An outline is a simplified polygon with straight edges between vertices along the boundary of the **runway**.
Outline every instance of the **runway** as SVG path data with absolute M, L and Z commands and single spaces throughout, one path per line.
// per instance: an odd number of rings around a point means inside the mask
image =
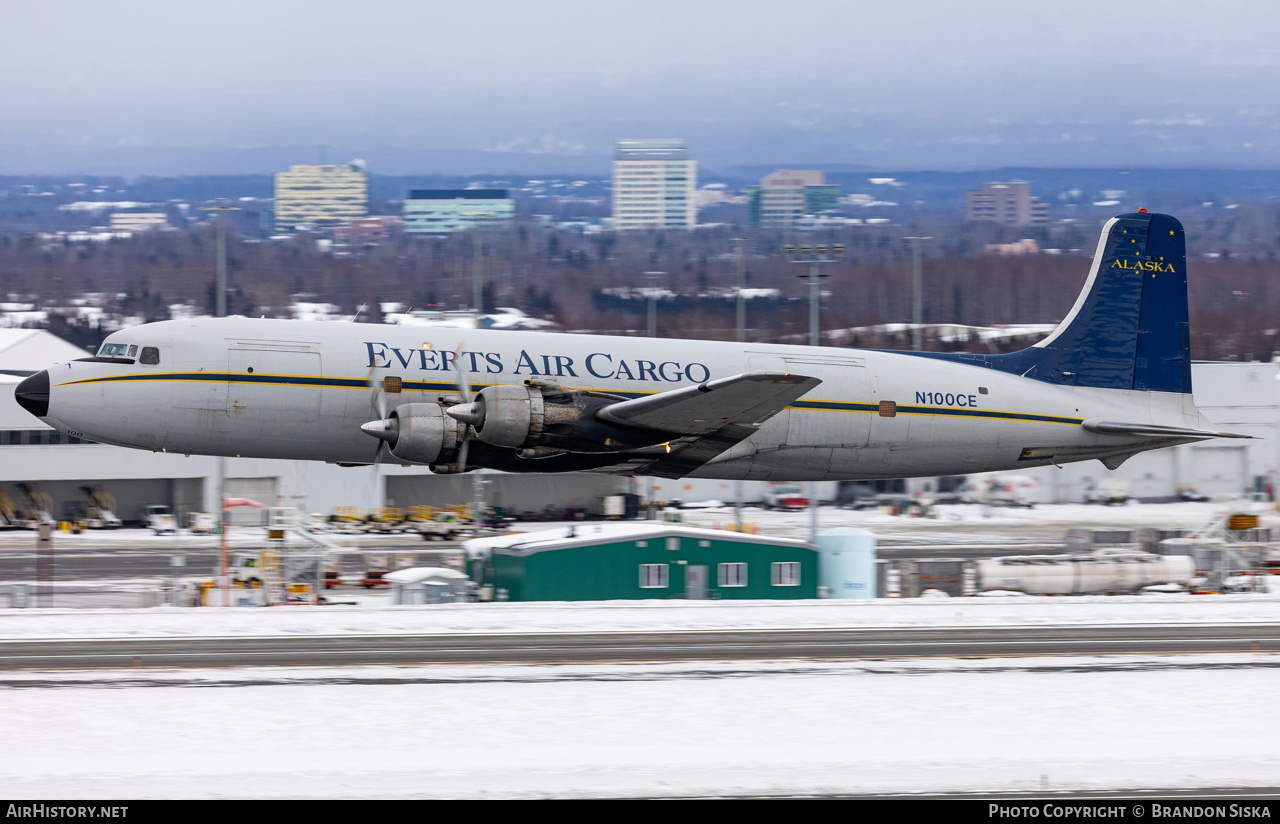
M 1280 652 L 1280 624 L 1127 626 L 939 628 L 650 632 L 453 634 L 203 638 L 175 639 L 40 640 L 0 642 L 0 670 L 151 669 L 269 666 L 346 666 L 369 665 L 578 663 L 795 660 L 858 660 L 932 658 L 979 658 Z

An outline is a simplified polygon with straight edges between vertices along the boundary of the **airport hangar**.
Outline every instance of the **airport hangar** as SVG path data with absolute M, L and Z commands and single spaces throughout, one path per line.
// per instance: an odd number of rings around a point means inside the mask
M 83 442 L 60 435 L 19 407 L 12 394 L 21 377 L 87 353 L 43 330 L 0 329 L 0 488 L 21 508 L 20 483 L 34 484 L 53 498 L 54 517 L 60 517 L 64 502 L 83 500 L 81 486 L 100 486 L 116 498 L 118 516 L 131 521 L 146 504 L 167 504 L 180 513 L 215 510 L 217 458 L 151 452 Z M 1037 482 L 1040 502 L 1080 501 L 1088 487 L 1106 477 L 1129 481 L 1132 497 L 1149 500 L 1174 499 L 1181 489 L 1192 488 L 1203 494 L 1237 494 L 1254 487 L 1258 478 L 1275 480 L 1280 458 L 1280 364 L 1252 362 L 1198 362 L 1192 365 L 1197 406 L 1220 428 L 1259 437 L 1249 441 L 1208 441 L 1139 454 L 1112 474 L 1095 461 L 1026 470 Z M 470 503 L 473 499 L 472 474 L 483 477 L 486 503 L 511 510 L 540 512 L 546 507 L 581 507 L 598 512 L 600 497 L 642 490 L 642 481 L 602 474 L 522 475 L 487 472 L 434 476 L 423 468 L 386 465 L 346 468 L 316 462 L 227 458 L 227 495 L 326 514 L 338 506 L 373 507 Z M 699 479 L 654 479 L 655 499 L 733 501 L 735 482 Z M 760 502 L 767 485 L 761 482 L 742 482 L 744 501 Z M 254 524 L 263 516 L 257 510 L 232 510 L 235 517 Z M 835 499 L 835 482 L 819 484 L 822 499 Z M 930 480 L 913 482 L 914 488 L 927 492 Z

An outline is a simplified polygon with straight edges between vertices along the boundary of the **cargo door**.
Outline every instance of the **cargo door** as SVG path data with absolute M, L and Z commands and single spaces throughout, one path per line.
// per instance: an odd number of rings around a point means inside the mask
M 317 420 L 321 401 L 321 387 L 318 380 L 322 374 L 320 353 L 307 344 L 255 344 L 243 343 L 230 347 L 228 354 L 228 388 L 226 408 L 227 415 L 240 422 L 305 423 Z

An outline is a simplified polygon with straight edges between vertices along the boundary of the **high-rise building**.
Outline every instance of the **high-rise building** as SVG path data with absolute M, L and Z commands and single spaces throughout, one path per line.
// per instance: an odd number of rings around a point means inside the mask
M 779 170 L 764 177 L 759 185 L 748 189 L 748 223 L 753 227 L 791 227 L 798 218 L 807 215 L 827 215 L 839 213 L 839 186 L 825 184 L 824 172 L 818 170 Z
M 1049 205 L 1030 195 L 1030 183 L 1022 182 L 986 183 L 981 191 L 966 191 L 966 203 L 965 220 L 972 222 L 990 222 L 1013 226 L 1030 226 L 1047 224 Z
M 403 205 L 404 231 L 411 233 L 444 234 L 466 230 L 481 221 L 487 226 L 496 223 L 509 223 L 514 215 L 514 206 L 506 189 L 458 189 L 454 190 L 412 190 Z
M 683 139 L 628 139 L 617 141 L 613 168 L 612 211 L 615 228 L 620 230 L 635 229 L 689 228 L 696 226 L 696 161 L 689 160 Z
M 366 216 L 368 207 L 368 175 L 352 165 L 291 165 L 289 171 L 275 174 L 275 222 L 278 230 L 287 230 L 299 227 L 316 227 L 333 226 Z

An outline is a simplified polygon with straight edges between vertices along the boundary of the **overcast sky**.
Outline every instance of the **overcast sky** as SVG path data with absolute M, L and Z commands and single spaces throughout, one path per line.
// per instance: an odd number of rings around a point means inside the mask
M 323 149 L 329 162 L 365 155 L 373 172 L 495 171 L 606 168 L 613 140 L 621 137 L 681 136 L 708 169 L 745 164 L 862 164 L 875 167 L 954 169 L 1013 164 L 1280 167 L 1280 6 L 1272 2 L 1010 2 L 969 3 L 898 0 L 879 5 L 843 1 L 657 0 L 629 4 L 573 0 L 473 3 L 391 0 L 223 0 L 199 5 L 156 0 L 6 3 L 0 13 L 0 173 L 157 171 L 262 171 L 288 156 L 312 163 Z

